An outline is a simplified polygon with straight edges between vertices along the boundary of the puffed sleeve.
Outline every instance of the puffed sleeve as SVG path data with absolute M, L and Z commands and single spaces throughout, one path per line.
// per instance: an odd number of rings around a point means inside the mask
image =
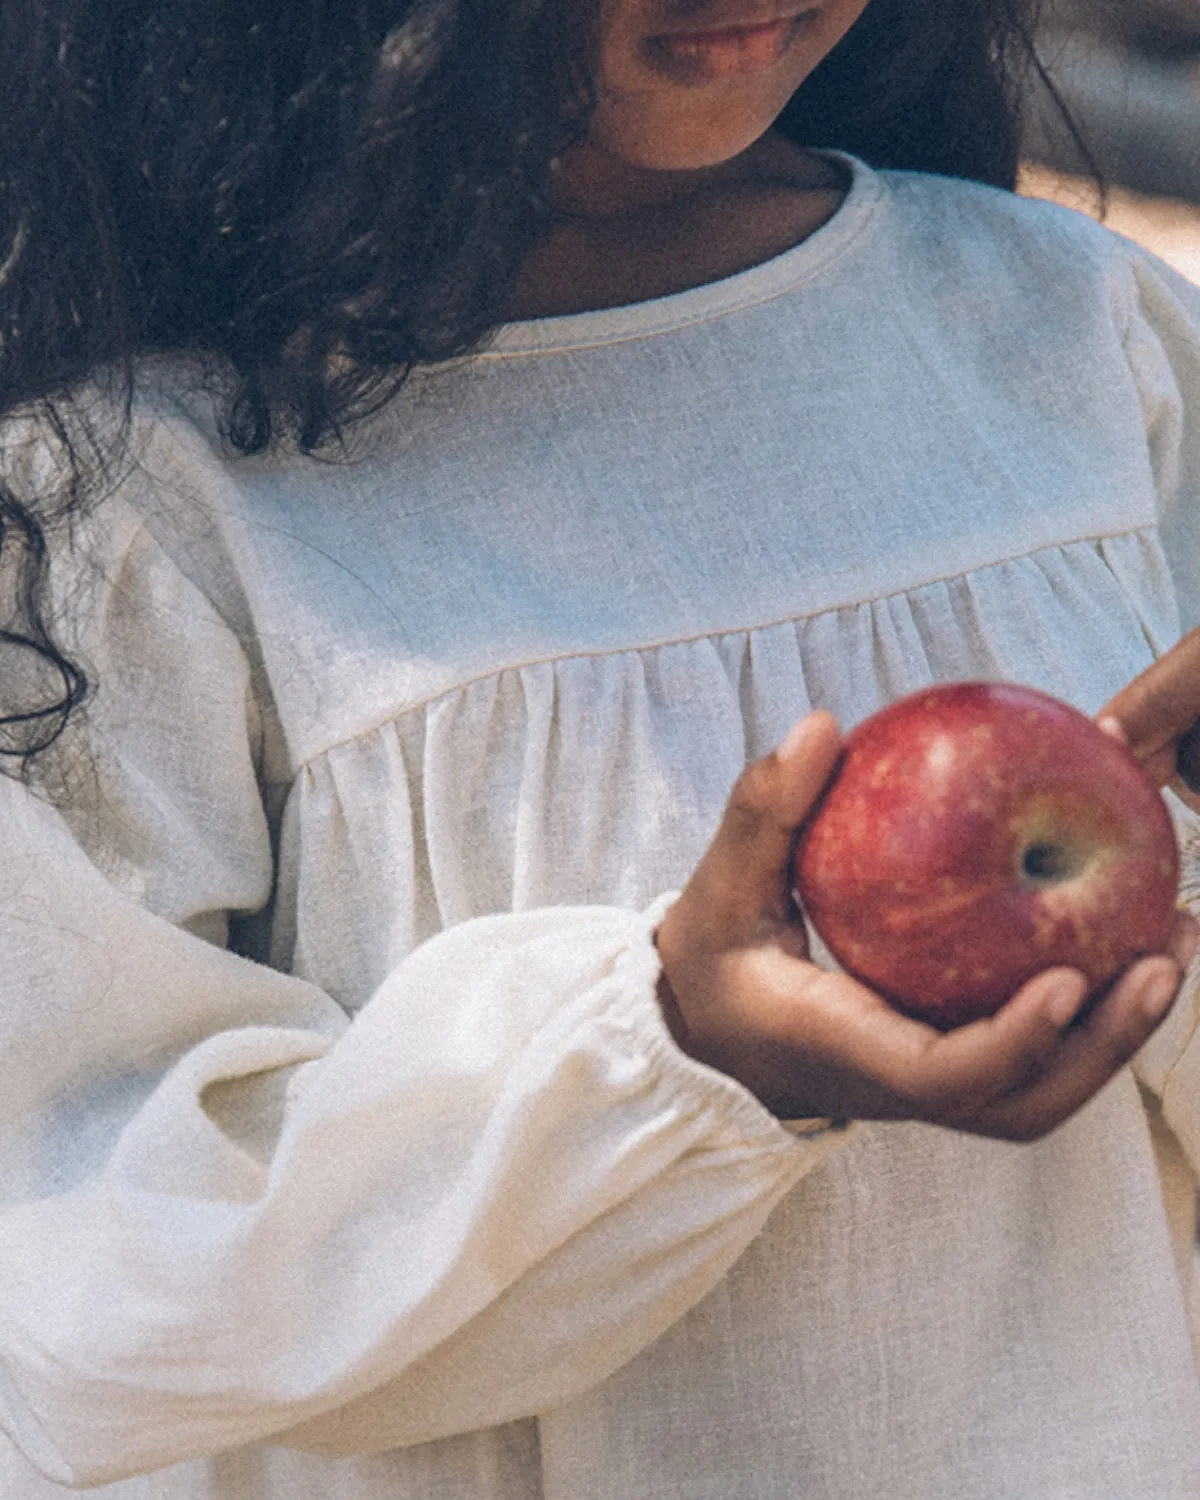
M 1159 507 L 1161 532 L 1179 603 L 1182 630 L 1200 627 L 1200 289 L 1149 254 L 1133 252 L 1125 347 L 1141 405 Z M 1141 1083 L 1160 1101 L 1163 1118 L 1183 1149 L 1196 1176 L 1200 1178 L 1200 969 L 1195 966 L 1171 1015 L 1136 1060 L 1134 1069 Z M 1171 798 L 1182 860 L 1181 901 L 1200 917 L 1200 818 Z
M 222 944 L 227 915 L 263 906 L 272 888 L 271 843 L 255 773 L 257 714 L 243 644 L 195 581 L 183 575 L 118 493 L 98 509 L 87 576 L 88 658 L 99 686 L 89 728 L 67 755 L 61 801 L 0 777 L 0 1428 L 47 1477 L 85 1487 L 260 1440 L 347 1453 L 410 1444 L 538 1412 L 598 1382 L 645 1346 L 715 1285 L 790 1186 L 836 1145 L 836 1134 L 797 1139 L 733 1082 L 688 1060 L 670 1043 L 655 1001 L 654 911 L 560 908 L 483 919 L 448 930 L 407 957 L 353 1020 L 312 985 L 239 956 Z
M 1131 263 L 1125 346 L 1141 408 L 1157 495 L 1161 530 L 1179 602 L 1183 631 L 1200 626 L 1200 288 L 1148 253 L 1135 252 Z

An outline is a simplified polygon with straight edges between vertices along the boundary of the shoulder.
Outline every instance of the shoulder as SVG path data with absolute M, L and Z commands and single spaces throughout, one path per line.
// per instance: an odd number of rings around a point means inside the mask
M 12 414 L 0 422 L 0 476 L 49 521 L 50 583 L 54 612 L 65 632 L 81 640 L 113 627 L 117 615 L 132 620 L 137 611 L 213 612 L 228 625 L 241 620 L 237 549 L 230 546 L 228 520 L 237 515 L 242 478 L 221 436 L 216 390 L 203 371 L 185 361 L 157 356 L 136 363 L 130 382 L 122 371 L 99 370 L 65 396 Z
M 884 171 L 877 173 L 899 222 L 946 245 L 986 249 L 994 257 L 1039 255 L 1081 257 L 1099 264 L 1128 257 L 1133 245 L 1084 212 L 1062 204 L 963 179 L 916 172 Z
M 1078 210 L 965 180 L 908 172 L 878 173 L 886 196 L 888 225 L 895 252 L 905 265 L 905 284 L 945 295 L 957 291 L 989 299 L 997 308 L 1044 309 L 1056 325 L 1087 312 L 1091 319 L 1104 308 L 1119 328 L 1126 322 L 1135 296 L 1135 267 L 1153 259 L 1147 252 Z

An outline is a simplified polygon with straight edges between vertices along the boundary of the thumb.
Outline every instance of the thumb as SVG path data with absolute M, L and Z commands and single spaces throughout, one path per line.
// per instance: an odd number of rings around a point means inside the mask
M 766 758 L 776 763 L 781 784 L 779 813 L 790 837 L 808 815 L 823 792 L 838 763 L 842 748 L 842 738 L 833 714 L 818 709 L 797 722 L 773 755 Z
M 768 911 L 781 917 L 787 914 L 790 874 L 786 869 L 795 832 L 817 801 L 837 765 L 842 740 L 835 719 L 826 711 L 816 711 L 799 720 L 776 750 L 747 767 L 734 786 L 720 827 L 708 854 L 709 875 L 738 893 L 737 903 L 746 915 Z

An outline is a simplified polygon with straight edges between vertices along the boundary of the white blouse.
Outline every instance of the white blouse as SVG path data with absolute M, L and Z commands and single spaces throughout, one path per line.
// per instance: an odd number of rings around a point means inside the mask
M 1200 1388 L 1182 1285 L 1200 1145 L 1200 1046 L 1191 991 L 1136 1064 L 1045 1142 L 1022 1148 L 896 1123 L 798 1138 L 736 1084 L 679 1054 L 656 1009 L 653 924 L 710 839 L 735 774 L 815 704 L 850 722 L 934 678 L 1022 679 L 1094 710 L 1200 616 L 1200 293 L 1144 253 L 1067 211 L 951 180 L 874 172 L 846 159 L 854 183 L 834 220 L 799 247 L 746 273 L 651 303 L 505 328 L 484 353 L 420 375 L 333 460 L 227 457 L 187 370 L 148 368 L 128 471 L 85 528 L 59 583 L 60 620 L 99 684 L 86 721 L 48 761 L 55 801 L 0 779 L 0 1469 L 3 1500 L 41 1500 L 87 1484 L 108 1500 L 1173 1500 L 1200 1495 Z M 1200 837 L 1183 814 L 1187 894 L 1200 895 Z M 14 440 L 7 463 L 41 460 Z

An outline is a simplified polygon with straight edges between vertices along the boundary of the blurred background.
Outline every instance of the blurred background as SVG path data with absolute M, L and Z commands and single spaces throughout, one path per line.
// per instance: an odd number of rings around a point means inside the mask
M 1049 0 L 1041 41 L 1041 54 L 1057 90 L 1065 102 L 1109 191 L 1105 223 L 1142 242 L 1200 283 L 1200 0 Z M 1102 211 L 1088 159 L 1046 89 L 1038 90 L 1027 122 L 1023 192 L 1054 198 L 1097 216 Z

